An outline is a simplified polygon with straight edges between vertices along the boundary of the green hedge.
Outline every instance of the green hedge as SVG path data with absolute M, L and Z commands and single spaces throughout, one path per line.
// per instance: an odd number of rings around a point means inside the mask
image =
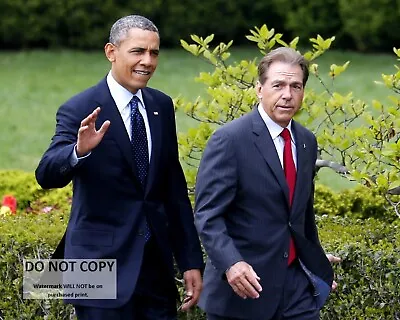
M 120 17 L 133 12 L 151 17 L 151 12 L 160 8 L 162 1 L 156 0 L 142 2 L 132 1 L 128 4 L 124 1 L 106 0 L 100 2 L 93 0 L 72 0 L 64 1 L 42 0 L 1 0 L 0 5 L 0 21 L 1 47 L 7 48 L 52 47 L 67 47 L 83 49 L 101 49 L 107 41 L 110 28 L 113 22 Z
M 361 51 L 375 51 L 377 50 L 386 51 L 390 50 L 400 42 L 400 33 L 395 31 L 398 27 L 398 22 L 400 18 L 400 2 L 396 0 L 311 0 L 307 1 L 297 0 L 274 0 L 276 9 L 281 16 L 284 22 L 284 34 L 289 33 L 292 37 L 299 36 L 302 42 L 306 43 L 311 36 L 318 34 L 325 38 L 336 36 L 335 48 L 350 49 L 355 49 Z
M 325 320 L 354 319 L 398 319 L 400 315 L 400 239 L 400 221 L 383 209 L 384 199 L 370 193 L 368 189 L 358 188 L 340 193 L 333 193 L 326 187 L 318 186 L 316 192 L 316 210 L 318 214 L 317 222 L 319 226 L 321 240 L 326 250 L 342 257 L 344 262 L 334 267 L 339 285 L 338 291 L 332 295 L 320 318 Z M 42 301 L 21 299 L 22 275 L 22 258 L 47 258 L 56 246 L 64 231 L 68 217 L 68 209 L 71 197 L 71 187 L 58 190 L 46 191 L 40 190 L 35 181 L 33 174 L 16 171 L 0 171 L 0 195 L 13 194 L 19 199 L 19 207 L 16 215 L 0 217 L 0 279 L 0 309 L 5 319 L 68 319 L 73 308 L 64 305 L 58 300 Z M 180 319 L 206 319 L 200 310 L 195 310 L 188 315 L 180 314 Z M 44 207 L 51 208 L 50 213 L 44 213 Z
M 333 252 L 342 258 L 343 262 L 334 268 L 339 285 L 338 290 L 332 295 L 322 314 L 322 319 L 399 319 L 400 315 L 400 226 L 399 220 L 389 225 L 383 221 L 370 218 L 365 220 L 336 217 L 331 218 L 325 217 L 318 220 L 321 241 L 327 252 Z
M 352 189 L 345 190 L 339 193 L 334 193 L 327 186 L 317 185 L 315 192 L 315 198 L 314 207 L 316 215 L 321 216 L 326 215 L 365 219 L 369 218 L 373 218 L 385 221 L 390 223 L 397 219 L 398 219 L 394 210 L 394 208 L 389 205 L 385 198 L 377 193 L 376 190 L 372 190 L 362 186 L 359 186 Z
M 113 22 L 122 16 L 134 13 L 146 16 L 153 20 L 160 29 L 163 46 L 178 46 L 181 38 L 187 39 L 193 33 L 204 37 L 214 32 L 216 41 L 229 41 L 233 39 L 236 43 L 248 43 L 244 38 L 250 28 L 264 24 L 286 35 L 299 36 L 304 41 L 319 34 L 326 37 L 336 35 L 338 40 L 335 44 L 336 48 L 365 50 L 387 50 L 399 43 L 400 35 L 396 30 L 400 15 L 400 2 L 396 0 L 311 0 L 305 2 L 301 0 L 278 0 L 255 2 L 244 0 L 231 1 L 213 0 L 196 1 L 164 0 L 132 1 L 110 0 L 99 1 L 91 0 L 72 0 L 64 1 L 42 0 L 1 0 L 0 5 L 0 44 L 2 48 L 63 47 L 101 50 L 108 37 L 108 32 Z
M 58 209 L 64 212 L 69 212 L 72 195 L 72 190 L 71 185 L 63 189 L 43 190 L 37 183 L 33 173 L 30 173 L 18 170 L 0 170 L 0 197 L 10 194 L 14 196 L 17 200 L 18 212 L 27 212 L 36 211 L 41 212 L 45 207 L 49 206 L 53 209 Z
M 179 46 L 179 39 L 188 37 L 192 33 L 206 36 L 211 33 L 215 33 L 217 39 L 228 41 L 233 38 L 245 40 L 244 34 L 250 26 L 263 24 L 267 16 L 256 14 L 255 9 L 263 10 L 268 9 L 267 17 L 274 17 L 272 21 L 280 21 L 273 14 L 272 6 L 268 4 L 255 8 L 249 5 L 248 1 L 242 0 L 234 2 L 215 0 L 202 1 L 190 0 L 184 2 L 173 0 L 124 1 L 112 0 L 99 1 L 91 0 L 70 0 L 66 1 L 38 0 L 2 0 L 0 4 L 0 43 L 3 48 L 54 47 L 67 47 L 83 49 L 99 49 L 103 47 L 108 38 L 108 34 L 111 26 L 119 17 L 131 14 L 141 14 L 153 20 L 160 30 L 163 46 Z M 249 11 L 255 16 L 248 15 Z
M 301 43 L 308 44 L 308 39 L 318 34 L 322 36 L 325 39 L 334 36 L 340 39 L 341 37 L 341 28 L 342 24 L 340 18 L 337 0 L 327 0 L 323 1 L 319 0 L 311 0 L 307 1 L 299 0 L 275 0 L 274 2 L 279 13 L 281 15 L 284 22 L 285 30 L 284 34 L 293 38 L 299 35 Z M 338 41 L 335 42 L 335 47 L 337 47 Z
M 64 215 L 59 212 L 53 212 L 50 214 L 25 214 L 18 212 L 17 215 L 2 217 L 0 219 L 0 241 L 1 245 L 0 252 L 1 261 L 0 266 L 0 276 L 1 280 L 0 287 L 0 309 L 3 315 L 4 319 L 11 320 L 33 320 L 46 319 L 50 320 L 67 319 L 72 309 L 70 306 L 66 306 L 59 300 L 44 301 L 36 300 L 22 300 L 22 259 L 44 259 L 48 258 L 62 236 L 65 228 Z
M 381 219 L 390 222 L 396 219 L 396 215 L 393 209 L 389 207 L 384 197 L 369 189 L 362 186 L 336 193 L 332 192 L 332 190 L 325 186 L 317 184 L 315 192 L 315 203 L 314 207 L 317 215 L 321 216 L 326 215 L 335 215 L 344 217 L 363 218 L 372 218 Z M 0 170 L 0 196 L 7 194 L 12 194 L 18 199 L 18 207 L 20 211 L 32 210 L 31 206 L 42 208 L 46 206 L 50 206 L 68 212 L 72 195 L 72 191 L 71 186 L 61 189 L 55 189 L 50 191 L 42 190 L 37 183 L 33 174 L 18 170 Z
M 394 46 L 398 46 L 400 42 L 400 34 L 398 31 L 400 15 L 400 1 L 394 0 L 338 0 L 338 9 L 342 23 L 342 33 L 354 42 L 354 47 L 361 51 L 374 50 L 391 50 Z

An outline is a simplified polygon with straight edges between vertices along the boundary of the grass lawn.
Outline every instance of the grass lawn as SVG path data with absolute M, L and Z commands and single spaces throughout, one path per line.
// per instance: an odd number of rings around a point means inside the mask
M 30 171 L 34 170 L 42 154 L 48 146 L 55 127 L 55 114 L 59 105 L 75 94 L 88 87 L 97 83 L 109 71 L 109 64 L 102 53 L 69 51 L 46 51 L 0 52 L 0 99 L 1 103 L 0 112 L 0 169 L 21 169 Z M 348 60 L 352 61 L 347 72 L 338 79 L 338 85 L 335 89 L 343 93 L 353 91 L 355 96 L 368 102 L 375 98 L 385 102 L 389 91 L 373 82 L 380 79 L 381 73 L 392 73 L 396 60 L 394 55 L 362 55 L 357 53 L 332 51 L 327 53 L 317 61 L 321 71 L 327 71 L 331 63 L 342 64 Z M 181 95 L 189 99 L 193 99 L 205 93 L 201 84 L 195 82 L 194 77 L 201 71 L 211 70 L 210 66 L 202 60 L 194 57 L 182 49 L 161 51 L 159 66 L 149 85 L 159 89 L 174 97 Z M 332 173 L 321 171 L 320 182 L 329 183 L 335 190 L 348 186 L 343 179 L 332 179 Z M 244 48 L 233 51 L 233 59 L 237 60 L 253 58 L 260 55 L 256 49 Z M 178 131 L 186 130 L 193 122 L 184 115 L 178 114 Z M 310 79 L 309 86 L 318 89 L 322 86 L 314 79 Z

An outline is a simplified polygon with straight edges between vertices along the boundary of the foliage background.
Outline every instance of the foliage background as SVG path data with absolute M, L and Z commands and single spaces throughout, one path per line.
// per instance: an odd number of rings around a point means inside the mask
M 276 28 L 291 37 L 300 36 L 304 42 L 310 37 L 318 33 L 325 38 L 335 35 L 337 39 L 337 48 L 364 51 L 388 50 L 395 44 L 400 42 L 400 34 L 397 30 L 400 17 L 400 0 L 394 0 L 277 0 L 250 2 L 246 0 L 225 1 L 221 0 L 205 0 L 200 2 L 195 0 L 158 0 L 136 1 L 106 0 L 102 1 L 86 0 L 55 1 L 51 0 L 1 0 L 0 5 L 0 47 L 14 49 L 38 47 L 45 48 L 63 47 L 83 49 L 98 49 L 104 46 L 111 24 L 122 16 L 134 13 L 143 15 L 153 20 L 160 29 L 163 46 L 179 46 L 179 39 L 188 39 L 188 35 L 193 33 L 203 36 L 214 33 L 218 41 L 228 41 L 232 39 L 238 44 L 244 43 L 242 36 L 247 30 L 265 23 Z
M 312 35 L 320 34 L 325 39 L 336 35 L 335 48 L 369 51 L 389 51 L 400 39 L 397 29 L 400 13 L 400 0 L 311 0 L 306 2 L 298 0 L 274 0 L 262 2 L 207 0 L 203 1 L 151 0 L 145 2 L 112 0 L 98 2 L 91 0 L 52 1 L 48 0 L 1 0 L 0 5 L 0 47 L 8 49 L 22 49 L 41 48 L 101 49 L 107 40 L 107 34 L 112 23 L 122 15 L 137 13 L 149 17 L 159 26 L 164 46 L 177 46 L 181 38 L 190 41 L 189 34 L 195 33 L 203 37 L 213 33 L 215 42 L 234 40 L 236 44 L 248 43 L 243 36 L 250 28 L 266 23 L 284 33 L 288 39 L 300 35 L 299 45 L 305 46 Z M 315 207 L 322 242 L 327 250 L 342 257 L 344 262 L 334 268 L 341 288 L 332 296 L 322 315 L 322 319 L 399 319 L 400 261 L 399 223 L 395 212 L 384 197 L 389 185 L 384 179 L 376 183 L 383 188 L 360 187 L 336 193 L 325 187 L 317 186 Z M 35 182 L 32 173 L 12 171 L 0 171 L 0 195 L 13 193 L 19 201 L 19 210 L 16 216 L 0 217 L 0 279 L 0 308 L 5 319 L 69 319 L 71 308 L 65 306 L 59 301 L 22 301 L 21 296 L 22 274 L 21 265 L 22 258 L 46 258 L 53 251 L 65 229 L 70 203 L 71 187 L 60 190 L 44 191 Z M 93 64 L 93 55 L 78 51 L 56 51 L 52 53 L 24 51 L 19 54 L 11 53 L 14 64 L 5 58 L 0 61 L 5 76 L 0 80 L 11 83 L 13 87 L 1 86 L 3 130 L 8 133 L 0 138 L 2 142 L 9 142 L 15 153 L 6 166 L 13 167 L 17 161 L 26 161 L 23 166 L 32 166 L 32 159 L 24 159 L 25 153 L 17 139 L 10 142 L 6 137 L 16 133 L 21 118 L 34 126 L 22 132 L 21 141 L 27 139 L 31 147 L 37 147 L 34 133 L 48 137 L 52 134 L 45 131 L 44 123 L 33 119 L 49 116 L 49 109 L 42 106 L 44 99 L 55 109 L 65 98 L 52 98 L 58 92 L 68 97 L 87 86 L 88 81 L 96 81 L 107 72 L 108 68 L 104 63 Z M 381 155 L 392 161 L 398 157 L 397 138 L 399 123 L 390 119 L 390 127 L 384 127 L 386 109 L 396 119 L 399 105 L 397 96 L 388 103 L 372 103 L 378 110 L 377 128 L 396 132 L 384 144 L 392 148 L 391 153 Z M 199 101 L 213 106 L 213 89 L 216 96 L 233 93 L 231 97 L 239 97 L 243 92 L 219 91 L 219 78 L 202 73 L 200 80 L 207 88 L 208 96 L 202 96 Z M 387 70 L 387 61 L 377 67 L 384 74 L 383 81 L 388 89 L 398 88 L 400 75 Z M 247 69 L 254 73 L 254 51 L 248 51 L 249 61 L 239 60 L 229 72 Z M 365 81 L 365 73 L 376 67 L 376 60 L 364 55 L 355 59 L 363 59 L 360 83 Z M 180 56 L 174 68 L 170 63 L 165 72 L 176 76 L 175 83 L 184 79 L 177 71 L 185 58 Z M 336 143 L 338 147 L 344 140 L 340 134 L 332 141 L 327 134 L 319 138 L 322 145 Z M 178 117 L 192 108 L 192 103 L 178 99 Z M 200 143 L 199 155 L 207 138 L 215 127 L 210 126 L 196 141 Z M 351 106 L 357 100 L 336 95 L 332 102 L 342 101 L 342 105 Z M 188 315 L 180 314 L 181 319 L 204 319 L 204 315 L 197 310 Z M 319 92 L 312 92 L 308 97 L 317 100 L 320 105 L 330 101 L 328 97 L 321 97 Z M 190 129 L 188 133 L 192 138 L 199 133 L 192 121 L 183 126 Z M 72 60 L 67 66 L 69 73 L 62 68 L 58 54 Z M 8 93 L 22 90 L 25 101 L 15 103 L 17 98 Z M 357 80 L 350 80 L 342 87 L 345 95 Z M 76 77 L 83 69 L 92 74 L 93 78 Z M 359 182 L 373 176 L 367 169 L 359 178 Z M 340 71 L 345 61 L 323 72 Z M 253 102 L 254 97 L 250 88 L 245 94 L 248 103 Z M 397 181 L 398 167 L 394 166 L 390 182 Z M 12 123 L 9 118 L 11 111 L 18 115 L 18 123 Z M 23 65 L 24 73 L 15 73 L 15 64 Z M 213 72 L 215 66 L 203 65 L 199 69 Z M 38 91 L 44 84 L 49 86 L 46 94 Z M 181 152 L 184 161 L 186 144 L 181 142 Z M 204 108 L 206 119 L 216 118 Z M 28 56 L 33 56 L 32 65 L 26 65 Z M 172 90 L 184 91 L 183 87 L 175 85 Z M 76 63 L 78 58 L 82 61 L 81 71 Z M 189 173 L 189 182 L 193 184 L 194 175 Z M 342 84 L 335 82 L 335 93 Z M 210 54 L 205 60 L 213 64 Z M 34 105 L 33 109 L 26 109 L 25 105 Z M 65 82 L 52 81 L 61 77 Z M 193 96 L 192 92 L 185 92 L 189 98 Z M 56 55 L 56 63 L 50 64 Z M 25 79 L 30 81 L 27 88 Z
M 318 215 L 317 221 L 321 240 L 327 251 L 343 257 L 343 263 L 334 267 L 339 286 L 338 291 L 332 295 L 322 314 L 321 320 L 365 319 L 388 319 L 392 320 L 399 319 L 400 302 L 398 298 L 400 293 L 400 225 L 397 220 L 390 224 L 386 222 L 392 215 L 382 215 L 383 197 L 364 189 L 334 193 L 329 188 L 318 186 L 316 192 L 316 208 Z M 12 193 L 27 200 L 21 201 L 16 215 L 0 217 L 0 279 L 0 310 L 5 320 L 69 320 L 72 310 L 71 306 L 64 306 L 60 300 L 21 300 L 22 283 L 22 259 L 36 258 L 45 259 L 49 257 L 59 241 L 66 227 L 71 196 L 71 185 L 62 189 L 43 191 L 37 184 L 33 174 L 28 174 L 22 171 L 0 171 L 1 192 Z M 180 313 L 180 320 L 204 320 L 205 316 L 198 308 L 188 314 Z

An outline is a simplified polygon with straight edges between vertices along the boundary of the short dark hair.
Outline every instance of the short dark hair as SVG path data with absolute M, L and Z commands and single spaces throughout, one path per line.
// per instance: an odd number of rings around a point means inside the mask
M 158 29 L 153 22 L 146 18 L 142 16 L 138 15 L 129 15 L 124 17 L 123 17 L 116 21 L 111 28 L 109 38 L 109 42 L 117 46 L 126 36 L 130 29 L 137 28 L 154 32 L 159 33 Z
M 303 72 L 303 86 L 305 86 L 308 79 L 309 73 L 309 62 L 299 53 L 295 50 L 291 48 L 287 47 L 280 47 L 271 51 L 266 55 L 262 58 L 258 66 L 258 76 L 260 84 L 264 84 L 267 79 L 266 75 L 271 64 L 277 61 L 294 65 L 299 65 Z

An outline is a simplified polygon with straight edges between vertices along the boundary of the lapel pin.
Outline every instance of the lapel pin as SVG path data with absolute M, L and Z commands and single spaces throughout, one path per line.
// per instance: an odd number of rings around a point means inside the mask
M 306 144 L 303 144 L 303 148 L 306 149 Z
M 159 114 L 157 113 L 159 112 L 155 111 L 152 113 L 157 116 Z

